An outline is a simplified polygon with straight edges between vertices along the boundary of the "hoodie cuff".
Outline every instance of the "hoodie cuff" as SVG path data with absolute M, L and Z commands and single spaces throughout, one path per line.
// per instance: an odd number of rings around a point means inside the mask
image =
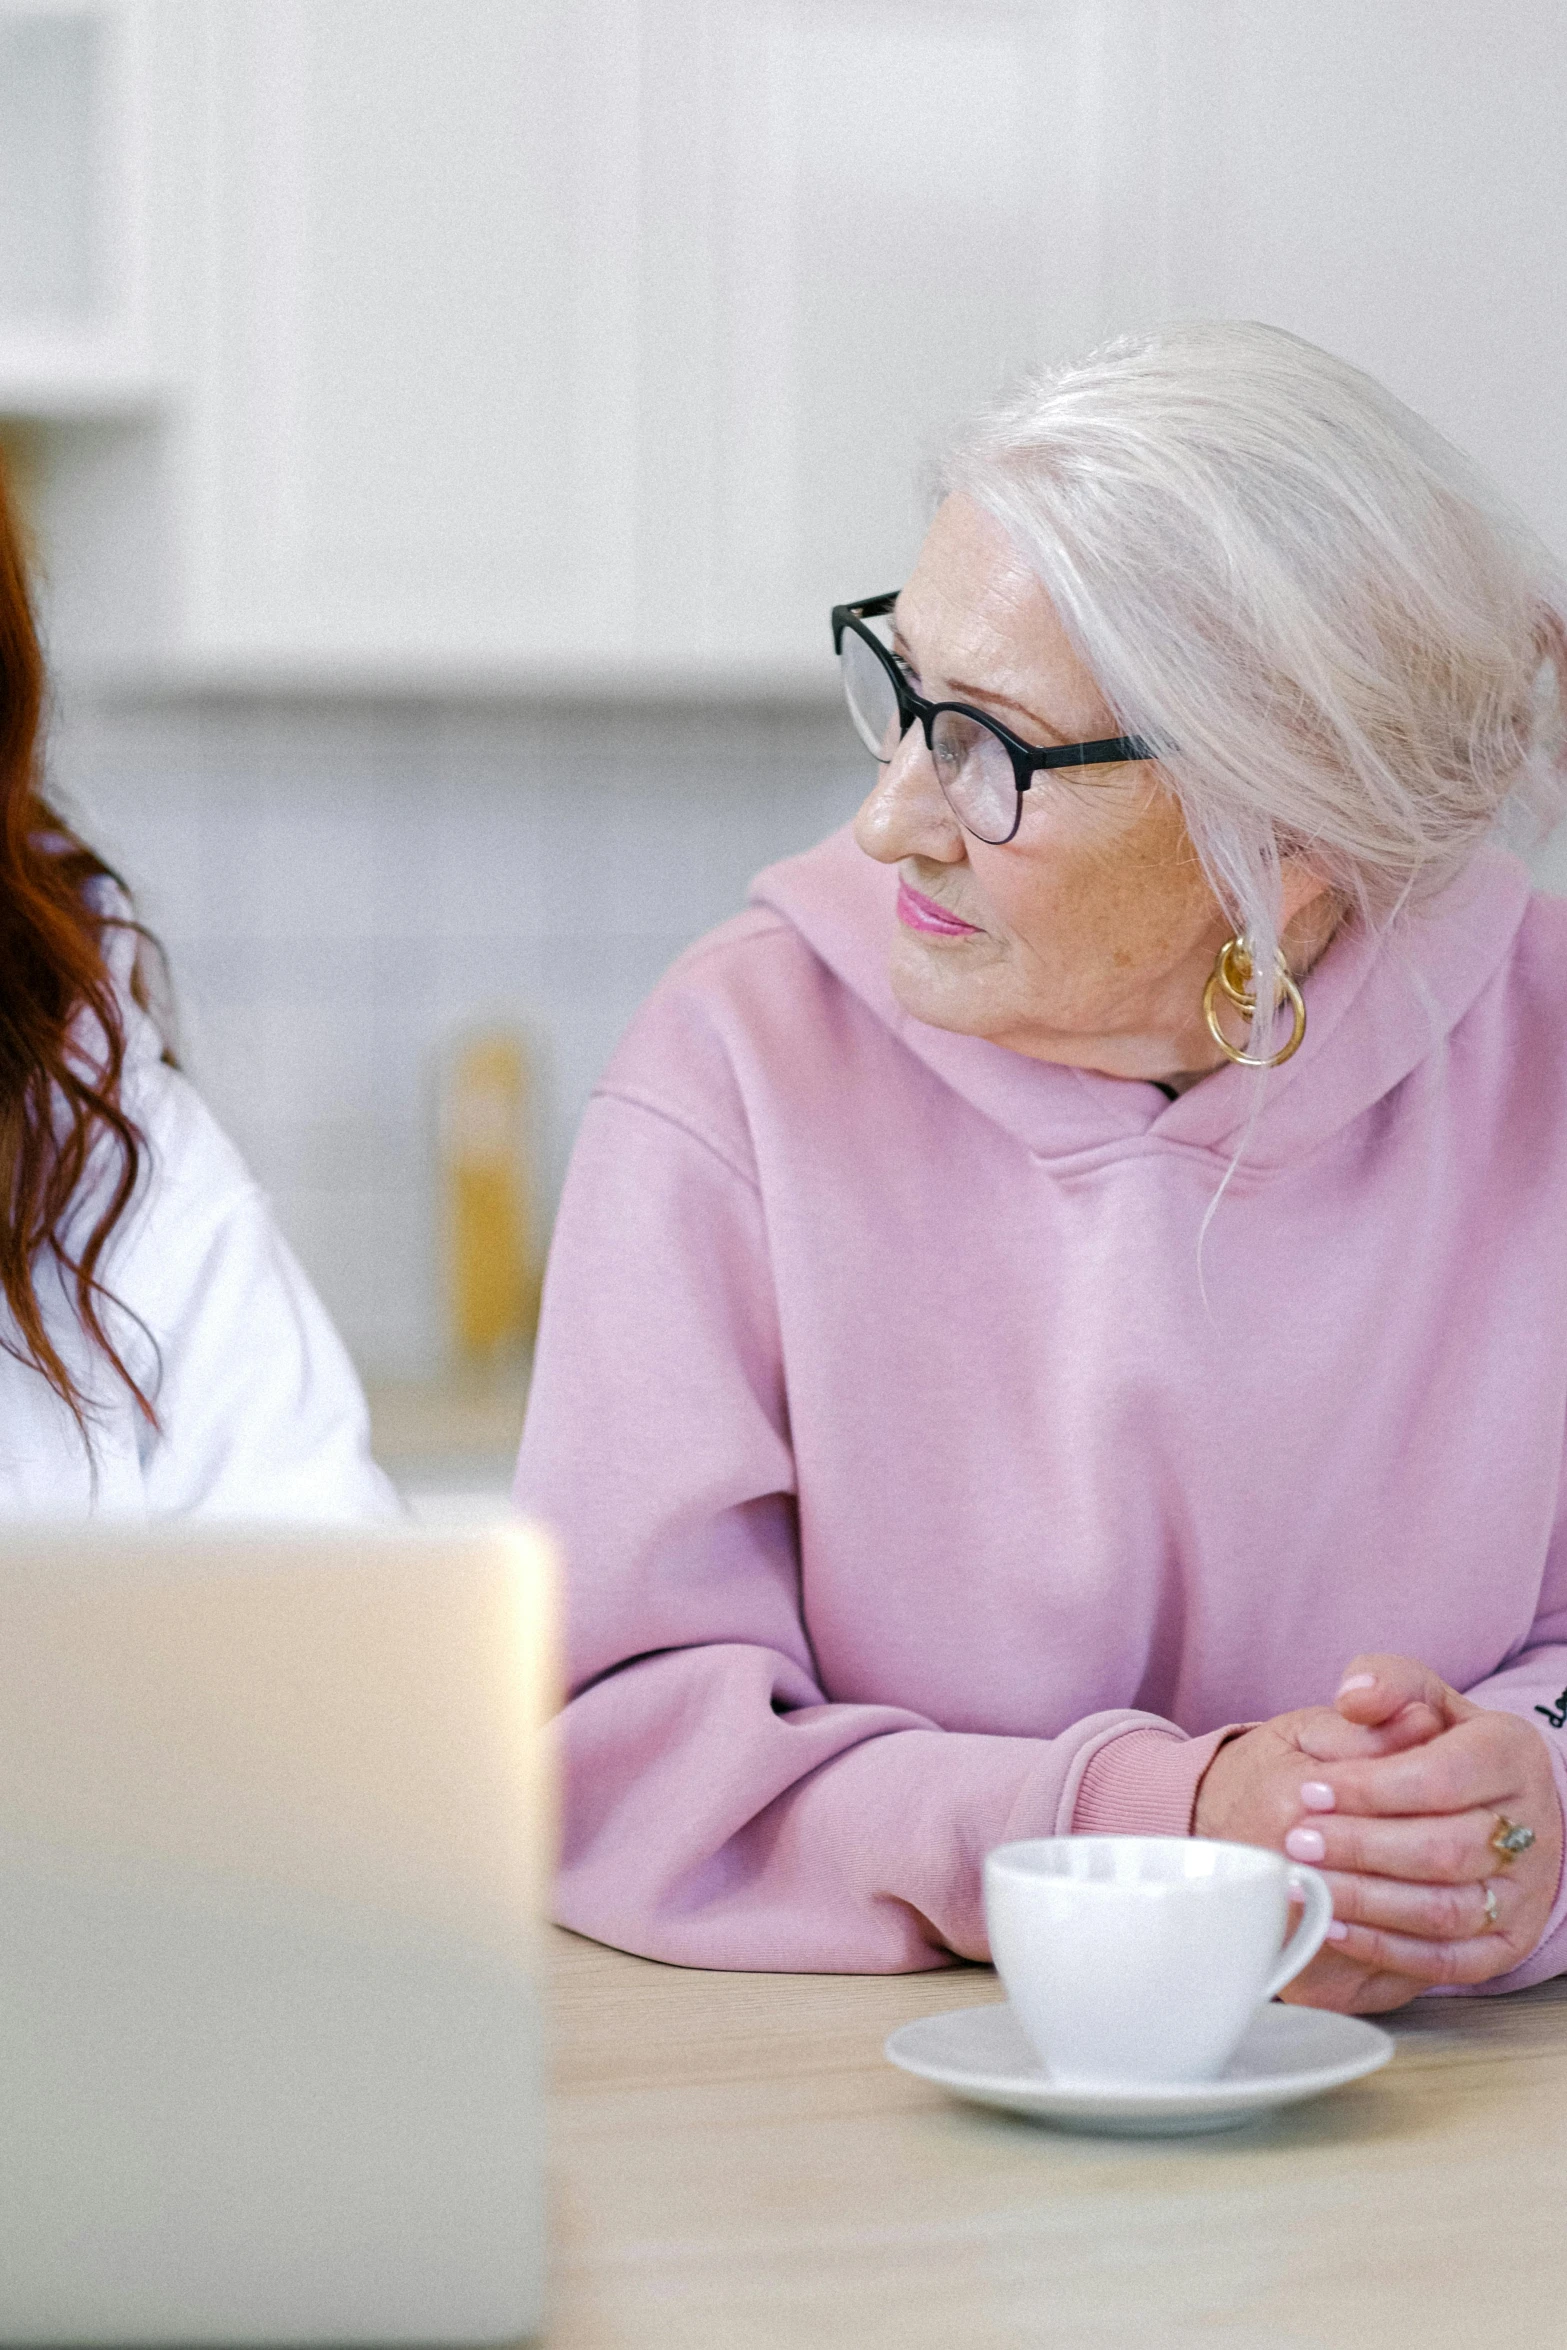
M 1150 1727 L 1133 1727 L 1110 1739 L 1090 1758 L 1080 1783 L 1073 1811 L 1071 1833 L 1189 1836 L 1200 1780 L 1222 1745 L 1255 1725 L 1240 1722 L 1194 1738 Z

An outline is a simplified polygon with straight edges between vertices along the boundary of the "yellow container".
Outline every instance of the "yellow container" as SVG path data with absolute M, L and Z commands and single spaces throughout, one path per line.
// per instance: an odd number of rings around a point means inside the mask
M 526 1044 L 519 1031 L 499 1029 L 465 1039 L 452 1055 L 443 1091 L 442 1144 L 453 1343 L 459 1360 L 487 1363 L 530 1343 L 537 1320 L 539 1277 L 527 1149 L 530 1073 Z

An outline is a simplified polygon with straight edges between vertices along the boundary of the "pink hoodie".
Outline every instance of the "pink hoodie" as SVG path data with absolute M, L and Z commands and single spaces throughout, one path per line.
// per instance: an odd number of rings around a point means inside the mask
M 1187 1833 L 1196 1785 L 1224 1726 L 1327 1700 L 1357 1649 L 1410 1652 L 1485 1705 L 1514 1711 L 1546 1735 L 1567 1797 L 1567 1529 L 1562 1524 L 1567 1391 L 1567 905 L 1532 895 L 1522 866 L 1493 854 L 1385 944 L 1345 932 L 1307 981 L 1307 1040 L 1266 1085 L 1229 1067 L 1172 1102 L 1155 1087 L 1055 1067 L 906 1018 L 886 982 L 896 880 L 841 835 L 759 877 L 753 908 L 688 951 L 634 1022 L 583 1120 L 554 1242 L 517 1498 L 560 1531 L 569 1563 L 568 1819 L 557 1914 L 584 1934 L 660 1958 L 711 1968 L 895 1971 L 986 1955 L 979 1865 L 997 1842 L 1076 1829 Z M 1567 1969 L 1567 1899 L 1531 1959 L 1486 1989 L 1511 1989 Z M 1203 1221 L 1238 1147 L 1244 1154 L 1203 1241 Z

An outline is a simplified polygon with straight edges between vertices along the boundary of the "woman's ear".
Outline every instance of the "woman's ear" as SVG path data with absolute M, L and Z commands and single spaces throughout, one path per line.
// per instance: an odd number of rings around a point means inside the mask
M 1303 976 L 1323 953 L 1348 911 L 1341 895 L 1304 857 L 1288 854 L 1281 861 L 1281 912 L 1280 937 L 1288 966 L 1297 977 Z
M 1305 857 L 1290 853 L 1281 858 L 1281 929 L 1286 928 L 1302 914 L 1332 894 L 1329 883 L 1319 874 Z

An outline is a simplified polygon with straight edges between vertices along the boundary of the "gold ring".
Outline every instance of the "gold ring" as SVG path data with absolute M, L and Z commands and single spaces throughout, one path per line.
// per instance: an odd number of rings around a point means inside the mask
M 1499 1920 L 1499 1911 L 1495 1892 L 1488 1883 L 1482 1887 L 1485 1922 L 1482 1931 L 1486 1932 L 1493 1931 L 1497 1928 Z
M 1535 1832 L 1529 1827 L 1513 1823 L 1504 1815 L 1498 1814 L 1496 1831 L 1490 1840 L 1491 1849 L 1497 1854 L 1499 1865 L 1505 1868 L 1520 1854 L 1528 1850 L 1535 1842 Z

